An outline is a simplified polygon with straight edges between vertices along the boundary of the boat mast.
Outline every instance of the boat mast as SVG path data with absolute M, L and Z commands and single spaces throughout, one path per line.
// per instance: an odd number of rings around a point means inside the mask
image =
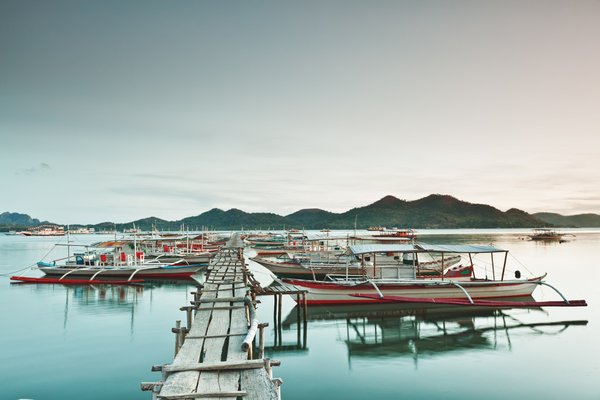
M 133 223 L 134 244 L 134 265 L 138 264 L 137 263 L 137 243 L 136 236 L 137 238 L 136 232 L 135 223 Z
M 70 253 L 70 229 L 68 224 L 67 227 L 67 253 L 68 251 L 67 263 L 71 256 Z

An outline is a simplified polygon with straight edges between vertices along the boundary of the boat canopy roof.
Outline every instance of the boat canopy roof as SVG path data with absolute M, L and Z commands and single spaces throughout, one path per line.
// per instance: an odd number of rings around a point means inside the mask
M 420 244 L 376 244 L 354 245 L 349 246 L 349 250 L 352 254 L 357 255 L 371 253 L 401 253 L 422 253 L 426 252 L 437 253 L 471 253 L 475 254 L 480 253 L 486 253 L 505 252 L 506 250 L 489 245 L 454 245 L 450 244 L 446 245 L 418 243 Z
M 131 241 L 126 241 L 121 240 L 117 241 L 110 241 L 98 242 L 91 245 L 88 247 L 105 248 L 112 248 L 123 247 L 127 246 L 130 242 Z
M 501 249 L 491 245 L 451 245 L 453 244 L 444 245 L 434 244 L 436 245 L 421 243 L 416 245 L 418 247 L 426 251 L 431 252 L 458 253 L 486 253 L 505 252 L 508 250 Z
M 425 252 L 417 246 L 412 244 L 362 244 L 360 245 L 351 245 L 348 247 L 350 252 L 355 255 L 370 253 L 407 252 Z
M 303 236 L 308 241 L 316 241 L 337 240 L 346 240 L 348 236 L 346 235 L 334 234 L 336 235 L 329 235 L 325 233 L 309 233 Z

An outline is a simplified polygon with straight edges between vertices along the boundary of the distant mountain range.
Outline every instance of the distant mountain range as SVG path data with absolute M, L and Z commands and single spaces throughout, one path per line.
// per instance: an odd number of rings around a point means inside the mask
M 223 210 L 215 208 L 202 214 L 175 221 L 169 221 L 154 217 L 145 218 L 127 223 L 119 223 L 107 222 L 94 225 L 76 225 L 81 226 L 93 227 L 97 230 L 108 230 L 130 228 L 134 225 L 141 229 L 149 231 L 153 226 L 160 230 L 178 230 L 183 224 L 191 230 L 204 227 L 223 230 L 252 229 L 276 229 L 289 228 L 320 229 L 324 228 L 337 229 L 350 229 L 356 225 L 360 229 L 376 226 L 407 228 L 527 228 L 547 226 L 574 227 L 600 227 L 600 214 L 586 214 L 567 216 L 551 213 L 543 213 L 529 214 L 524 211 L 513 208 L 505 212 L 488 205 L 465 202 L 448 195 L 433 194 L 423 198 L 412 201 L 401 200 L 393 196 L 387 196 L 370 205 L 351 209 L 343 213 L 334 213 L 319 209 L 303 209 L 283 217 L 273 213 L 248 213 L 238 209 Z M 41 222 L 24 214 L 4 213 L 0 215 L 0 229 L 6 230 L 37 225 Z

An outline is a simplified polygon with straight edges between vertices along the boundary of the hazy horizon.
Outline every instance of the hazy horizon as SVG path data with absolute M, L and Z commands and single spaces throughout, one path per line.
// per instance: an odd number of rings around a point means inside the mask
M 65 224 L 136 220 L 150 215 L 173 221 L 215 208 L 287 214 L 307 207 L 339 212 L 370 203 L 389 194 L 411 200 L 442 192 L 472 203 L 488 204 L 504 211 L 513 207 L 532 213 L 543 211 L 565 214 L 600 213 L 600 168 L 596 167 L 600 150 L 600 1 L 400 1 L 256 2 L 104 1 L 100 2 L 7 0 L 0 3 L 0 175 L 3 185 L 0 209 Z

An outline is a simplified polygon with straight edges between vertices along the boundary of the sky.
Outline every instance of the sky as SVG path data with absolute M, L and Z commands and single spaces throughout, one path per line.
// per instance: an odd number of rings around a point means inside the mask
M 514 207 L 530 212 L 546 211 L 570 214 L 600 211 L 600 1 L 348 1 L 61 1 L 1 0 L 0 13 L 0 211 L 20 212 L 59 223 L 125 222 L 149 216 L 175 220 L 215 208 L 286 214 L 308 207 L 338 212 L 372 203 L 387 194 L 412 201 L 432 193 L 448 194 L 469 202 L 489 204 L 502 210 Z

